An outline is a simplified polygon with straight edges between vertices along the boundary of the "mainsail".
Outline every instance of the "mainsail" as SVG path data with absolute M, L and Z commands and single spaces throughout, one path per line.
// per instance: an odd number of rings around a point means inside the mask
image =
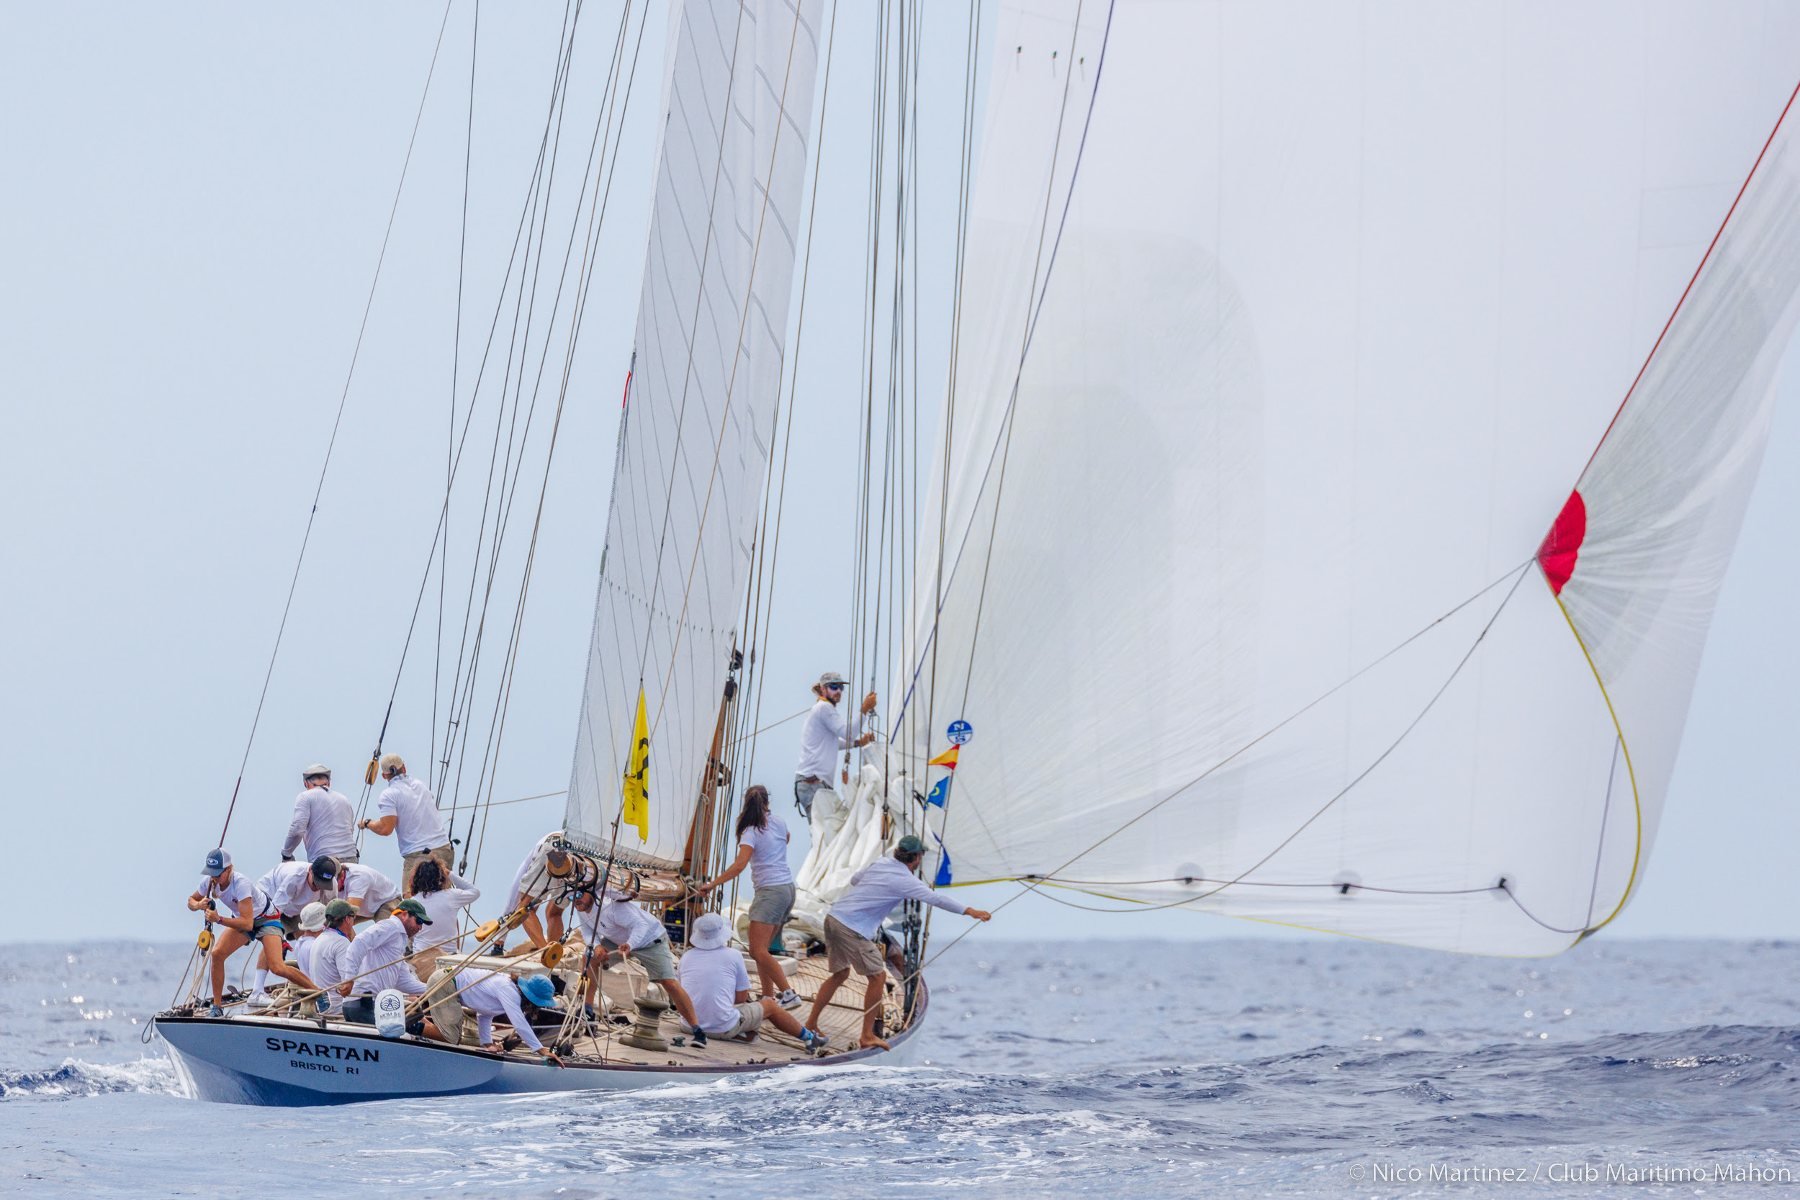
M 627 396 L 565 823 L 567 834 L 599 851 L 609 847 L 630 757 L 637 697 L 645 695 L 649 735 L 647 836 L 628 824 L 620 831 L 619 854 L 648 864 L 679 865 L 711 741 L 740 611 L 783 360 L 817 58 L 819 0 L 690 0 L 674 15 L 667 109 L 635 342 L 635 364 Z
M 1612 919 L 1636 887 L 1665 795 L 1709 618 L 1761 455 L 1774 368 L 1793 328 L 1800 277 L 1800 163 L 1787 113 L 1800 54 L 1796 14 L 1709 4 L 1245 5 L 1035 0 L 1002 5 L 970 239 L 948 465 L 920 563 L 918 654 L 896 678 L 915 778 L 955 718 L 973 725 L 941 825 L 958 884 L 1006 879 L 1440 948 L 1506 954 L 1553 953 Z

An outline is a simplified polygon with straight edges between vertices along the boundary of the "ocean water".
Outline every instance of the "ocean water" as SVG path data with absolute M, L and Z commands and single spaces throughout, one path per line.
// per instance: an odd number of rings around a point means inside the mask
M 965 943 L 934 967 L 932 1015 L 914 1066 L 781 1071 L 764 1077 L 629 1093 L 396 1101 L 330 1109 L 262 1110 L 185 1100 L 161 1045 L 141 1042 L 146 1017 L 168 1002 L 188 953 L 184 945 L 120 942 L 0 947 L 0 1196 L 514 1196 L 1271 1195 L 1599 1194 L 1633 1183 L 1632 1195 L 1800 1194 L 1800 943 L 1592 941 L 1555 960 L 1487 960 L 1344 942 Z

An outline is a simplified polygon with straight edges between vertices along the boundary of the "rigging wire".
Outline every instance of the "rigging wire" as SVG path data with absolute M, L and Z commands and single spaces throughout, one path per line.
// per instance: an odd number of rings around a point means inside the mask
M 440 51 L 453 0 L 447 0 L 407 147 L 350 361 L 289 586 L 234 787 L 218 841 L 222 846 L 229 828 L 276 664 L 338 435 L 381 274 Z

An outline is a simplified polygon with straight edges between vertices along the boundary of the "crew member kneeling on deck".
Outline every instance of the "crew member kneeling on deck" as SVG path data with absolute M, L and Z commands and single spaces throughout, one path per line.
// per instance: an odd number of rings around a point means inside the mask
M 410 996 L 420 996 L 427 990 L 408 961 L 412 939 L 430 920 L 423 906 L 417 900 L 407 899 L 400 902 L 392 916 L 369 925 L 355 938 L 346 957 L 346 965 L 353 980 L 350 1001 L 343 1006 L 346 1019 L 363 1024 L 374 1024 L 373 997 L 382 990 L 392 988 Z M 416 1015 L 409 1015 L 406 1032 L 436 1036 L 429 1022 Z
M 855 874 L 843 895 L 833 904 L 823 929 L 831 974 L 819 988 L 806 1027 L 817 1032 L 819 1019 L 831 998 L 853 969 L 866 977 L 862 1033 L 858 1046 L 889 1048 L 873 1031 L 881 1009 L 885 972 L 884 949 L 876 940 L 881 923 L 903 900 L 916 900 L 984 922 L 991 920 L 991 913 L 966 906 L 926 886 L 914 873 L 925 852 L 920 838 L 909 834 L 900 841 L 891 858 L 878 859 Z
M 697 919 L 690 932 L 691 947 L 681 957 L 679 971 L 682 987 L 688 994 L 699 1021 L 691 1023 L 694 1046 L 706 1046 L 708 1036 L 753 1040 L 766 1020 L 782 1032 L 800 1039 L 808 1051 L 822 1050 L 829 1040 L 822 1034 L 806 1029 L 772 997 L 766 996 L 757 1002 L 750 999 L 748 974 L 740 952 L 728 946 L 729 936 L 723 915 L 708 912 Z
M 585 889 L 572 893 L 573 923 L 589 948 L 585 971 L 588 1003 L 595 1004 L 599 975 L 607 960 L 606 951 L 616 950 L 623 956 L 633 957 L 644 970 L 650 981 L 661 985 L 681 1018 L 694 1028 L 699 1028 L 692 1002 L 680 983 L 666 932 L 658 918 L 632 901 L 627 893 L 607 888 L 604 900 L 597 900 L 593 891 Z
M 435 976 L 425 1000 L 439 1037 L 452 1045 L 461 1045 L 468 1015 L 475 1016 L 477 1040 L 492 1052 L 503 1053 L 502 1042 L 493 1035 L 493 1018 L 505 1017 L 524 1044 L 558 1067 L 562 1063 L 550 1047 L 543 1045 L 520 1003 L 521 996 L 539 1009 L 549 1008 L 555 1000 L 554 984 L 546 975 L 534 975 L 516 979 L 506 972 L 469 967 L 453 974 L 447 970 Z

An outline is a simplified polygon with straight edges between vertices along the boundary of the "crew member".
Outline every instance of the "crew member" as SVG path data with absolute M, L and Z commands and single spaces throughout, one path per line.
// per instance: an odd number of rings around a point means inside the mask
M 353 864 L 341 868 L 336 885 L 337 894 L 350 902 L 356 908 L 358 920 L 381 920 L 391 916 L 401 898 L 399 886 L 389 877 L 369 865 Z
M 272 921 L 284 940 L 298 938 L 301 913 L 309 903 L 333 899 L 338 863 L 330 856 L 321 856 L 310 862 L 286 862 L 278 864 L 255 883 L 257 922 Z M 247 1004 L 252 1008 L 269 1008 L 275 1003 L 267 991 L 271 975 L 291 979 L 283 962 L 283 943 L 276 943 L 272 951 L 260 934 L 255 934 L 259 944 L 254 967 L 254 990 Z
M 749 949 L 756 963 L 763 997 L 774 997 L 782 1008 L 796 1009 L 801 1003 L 770 947 L 791 914 L 795 903 L 795 883 L 787 858 L 790 835 L 784 820 L 770 810 L 768 790 L 759 784 L 745 790 L 742 811 L 735 827 L 740 849 L 733 864 L 719 876 L 697 888 L 700 896 L 719 888 L 750 867 L 754 892 L 749 911 Z
M 891 858 L 878 859 L 853 875 L 849 887 L 831 907 L 823 928 L 831 975 L 820 985 L 806 1026 L 817 1032 L 818 1021 L 831 998 L 853 969 L 866 977 L 863 1024 L 859 1047 L 889 1047 L 874 1031 L 880 1013 L 885 972 L 884 949 L 875 939 L 882 922 L 903 900 L 916 900 L 984 922 L 992 919 L 989 912 L 969 907 L 928 887 L 914 875 L 925 851 L 921 839 L 909 834 L 901 839 Z
M 869 744 L 874 738 L 873 733 L 861 733 L 862 720 L 876 708 L 876 694 L 870 691 L 864 698 L 857 716 L 849 729 L 837 708 L 845 687 L 845 679 L 835 672 L 825 672 L 811 689 L 818 699 L 808 714 L 801 731 L 801 752 L 796 769 L 795 800 L 800 811 L 810 822 L 816 793 L 821 789 L 831 791 L 831 812 L 822 816 L 836 819 L 833 830 L 842 822 L 842 803 L 832 784 L 838 752 Z
M 317 940 L 325 926 L 326 904 L 317 901 L 305 905 L 300 918 L 298 939 L 293 944 L 293 961 L 303 973 L 317 982 L 311 959 L 316 950 Z
M 621 957 L 633 957 L 645 971 L 650 981 L 661 985 L 680 1016 L 693 1028 L 699 1029 L 691 1001 L 679 982 L 670 945 L 661 921 L 633 901 L 628 893 L 615 889 L 606 889 L 604 901 L 597 901 L 595 891 L 585 888 L 572 894 L 574 915 L 571 919 L 590 951 L 584 973 L 587 980 L 586 1001 L 590 1006 L 596 1003 L 599 975 L 609 960 L 604 951 L 617 951 Z
M 592 882 L 577 879 L 574 856 L 556 845 L 561 835 L 554 831 L 542 838 L 521 864 L 509 889 L 503 908 L 502 920 L 523 910 L 522 925 L 532 948 L 541 949 L 562 936 L 560 912 L 564 892 L 579 883 Z M 550 931 L 547 935 L 537 912 L 547 899 L 553 901 L 549 911 Z
M 213 1001 L 207 1015 L 221 1018 L 224 1014 L 222 1003 L 226 961 L 236 950 L 256 940 L 268 960 L 279 965 L 273 969 L 282 977 L 309 990 L 312 984 L 303 972 L 285 963 L 282 956 L 283 931 L 278 917 L 264 914 L 258 888 L 234 869 L 230 855 L 222 847 L 207 854 L 200 886 L 187 900 L 189 911 L 206 911 L 208 923 L 224 927 L 214 939 L 209 952 Z
M 426 989 L 408 960 L 412 938 L 431 921 L 425 909 L 417 900 L 401 900 L 391 917 L 367 925 L 352 944 L 345 964 L 352 979 L 351 1001 L 344 1006 L 347 1019 L 364 1024 L 374 1024 L 373 995 L 390 987 L 410 996 L 421 996 Z M 408 1033 L 421 1032 L 421 1026 L 415 1018 L 408 1021 Z
M 359 826 L 378 836 L 396 835 L 403 859 L 401 884 L 404 895 L 411 895 L 411 871 L 426 856 L 437 860 L 447 873 L 454 867 L 454 855 L 447 830 L 433 794 L 424 783 L 407 774 L 405 761 L 398 755 L 390 753 L 380 757 L 379 764 L 382 777 L 389 784 L 380 794 L 377 805 L 378 817 L 364 819 Z
M 493 1019 L 504 1016 L 522 1042 L 554 1065 L 562 1065 L 553 1050 L 542 1043 L 520 1003 L 521 996 L 539 1009 L 551 1007 L 555 997 L 553 982 L 545 975 L 533 975 L 516 979 L 506 972 L 469 968 L 456 973 L 442 972 L 433 980 L 426 999 L 432 1020 L 441 1038 L 453 1045 L 461 1045 L 468 1016 L 474 1015 L 478 1042 L 496 1054 L 503 1052 L 503 1043 L 493 1035 Z
M 481 894 L 468 880 L 454 874 L 447 875 L 435 859 L 427 859 L 419 864 L 414 871 L 414 898 L 427 910 L 429 927 L 415 937 L 414 970 L 421 978 L 430 979 L 440 954 L 459 952 L 462 941 L 458 926 L 461 915 Z
M 303 789 L 296 798 L 292 818 L 282 847 L 281 861 L 293 861 L 297 848 L 304 842 L 306 857 L 332 856 L 341 862 L 357 862 L 359 857 L 354 820 L 354 807 L 347 797 L 331 789 L 331 770 L 322 764 L 314 764 L 303 769 Z
M 313 945 L 311 976 L 322 993 L 320 1011 L 342 1012 L 343 997 L 349 994 L 352 974 L 348 961 L 354 938 L 355 908 L 346 901 L 338 898 L 324 907 L 325 927 Z
M 804 1027 L 772 997 L 766 996 L 759 1001 L 750 1001 L 749 978 L 740 953 L 730 948 L 725 919 L 718 913 L 708 913 L 697 918 L 690 932 L 691 947 L 682 955 L 679 968 L 681 985 L 688 994 L 698 1020 L 692 1024 L 695 1046 L 705 1046 L 707 1036 L 730 1037 L 752 1040 L 766 1020 L 788 1035 L 799 1038 L 809 1052 L 825 1049 L 828 1039 L 822 1034 Z

